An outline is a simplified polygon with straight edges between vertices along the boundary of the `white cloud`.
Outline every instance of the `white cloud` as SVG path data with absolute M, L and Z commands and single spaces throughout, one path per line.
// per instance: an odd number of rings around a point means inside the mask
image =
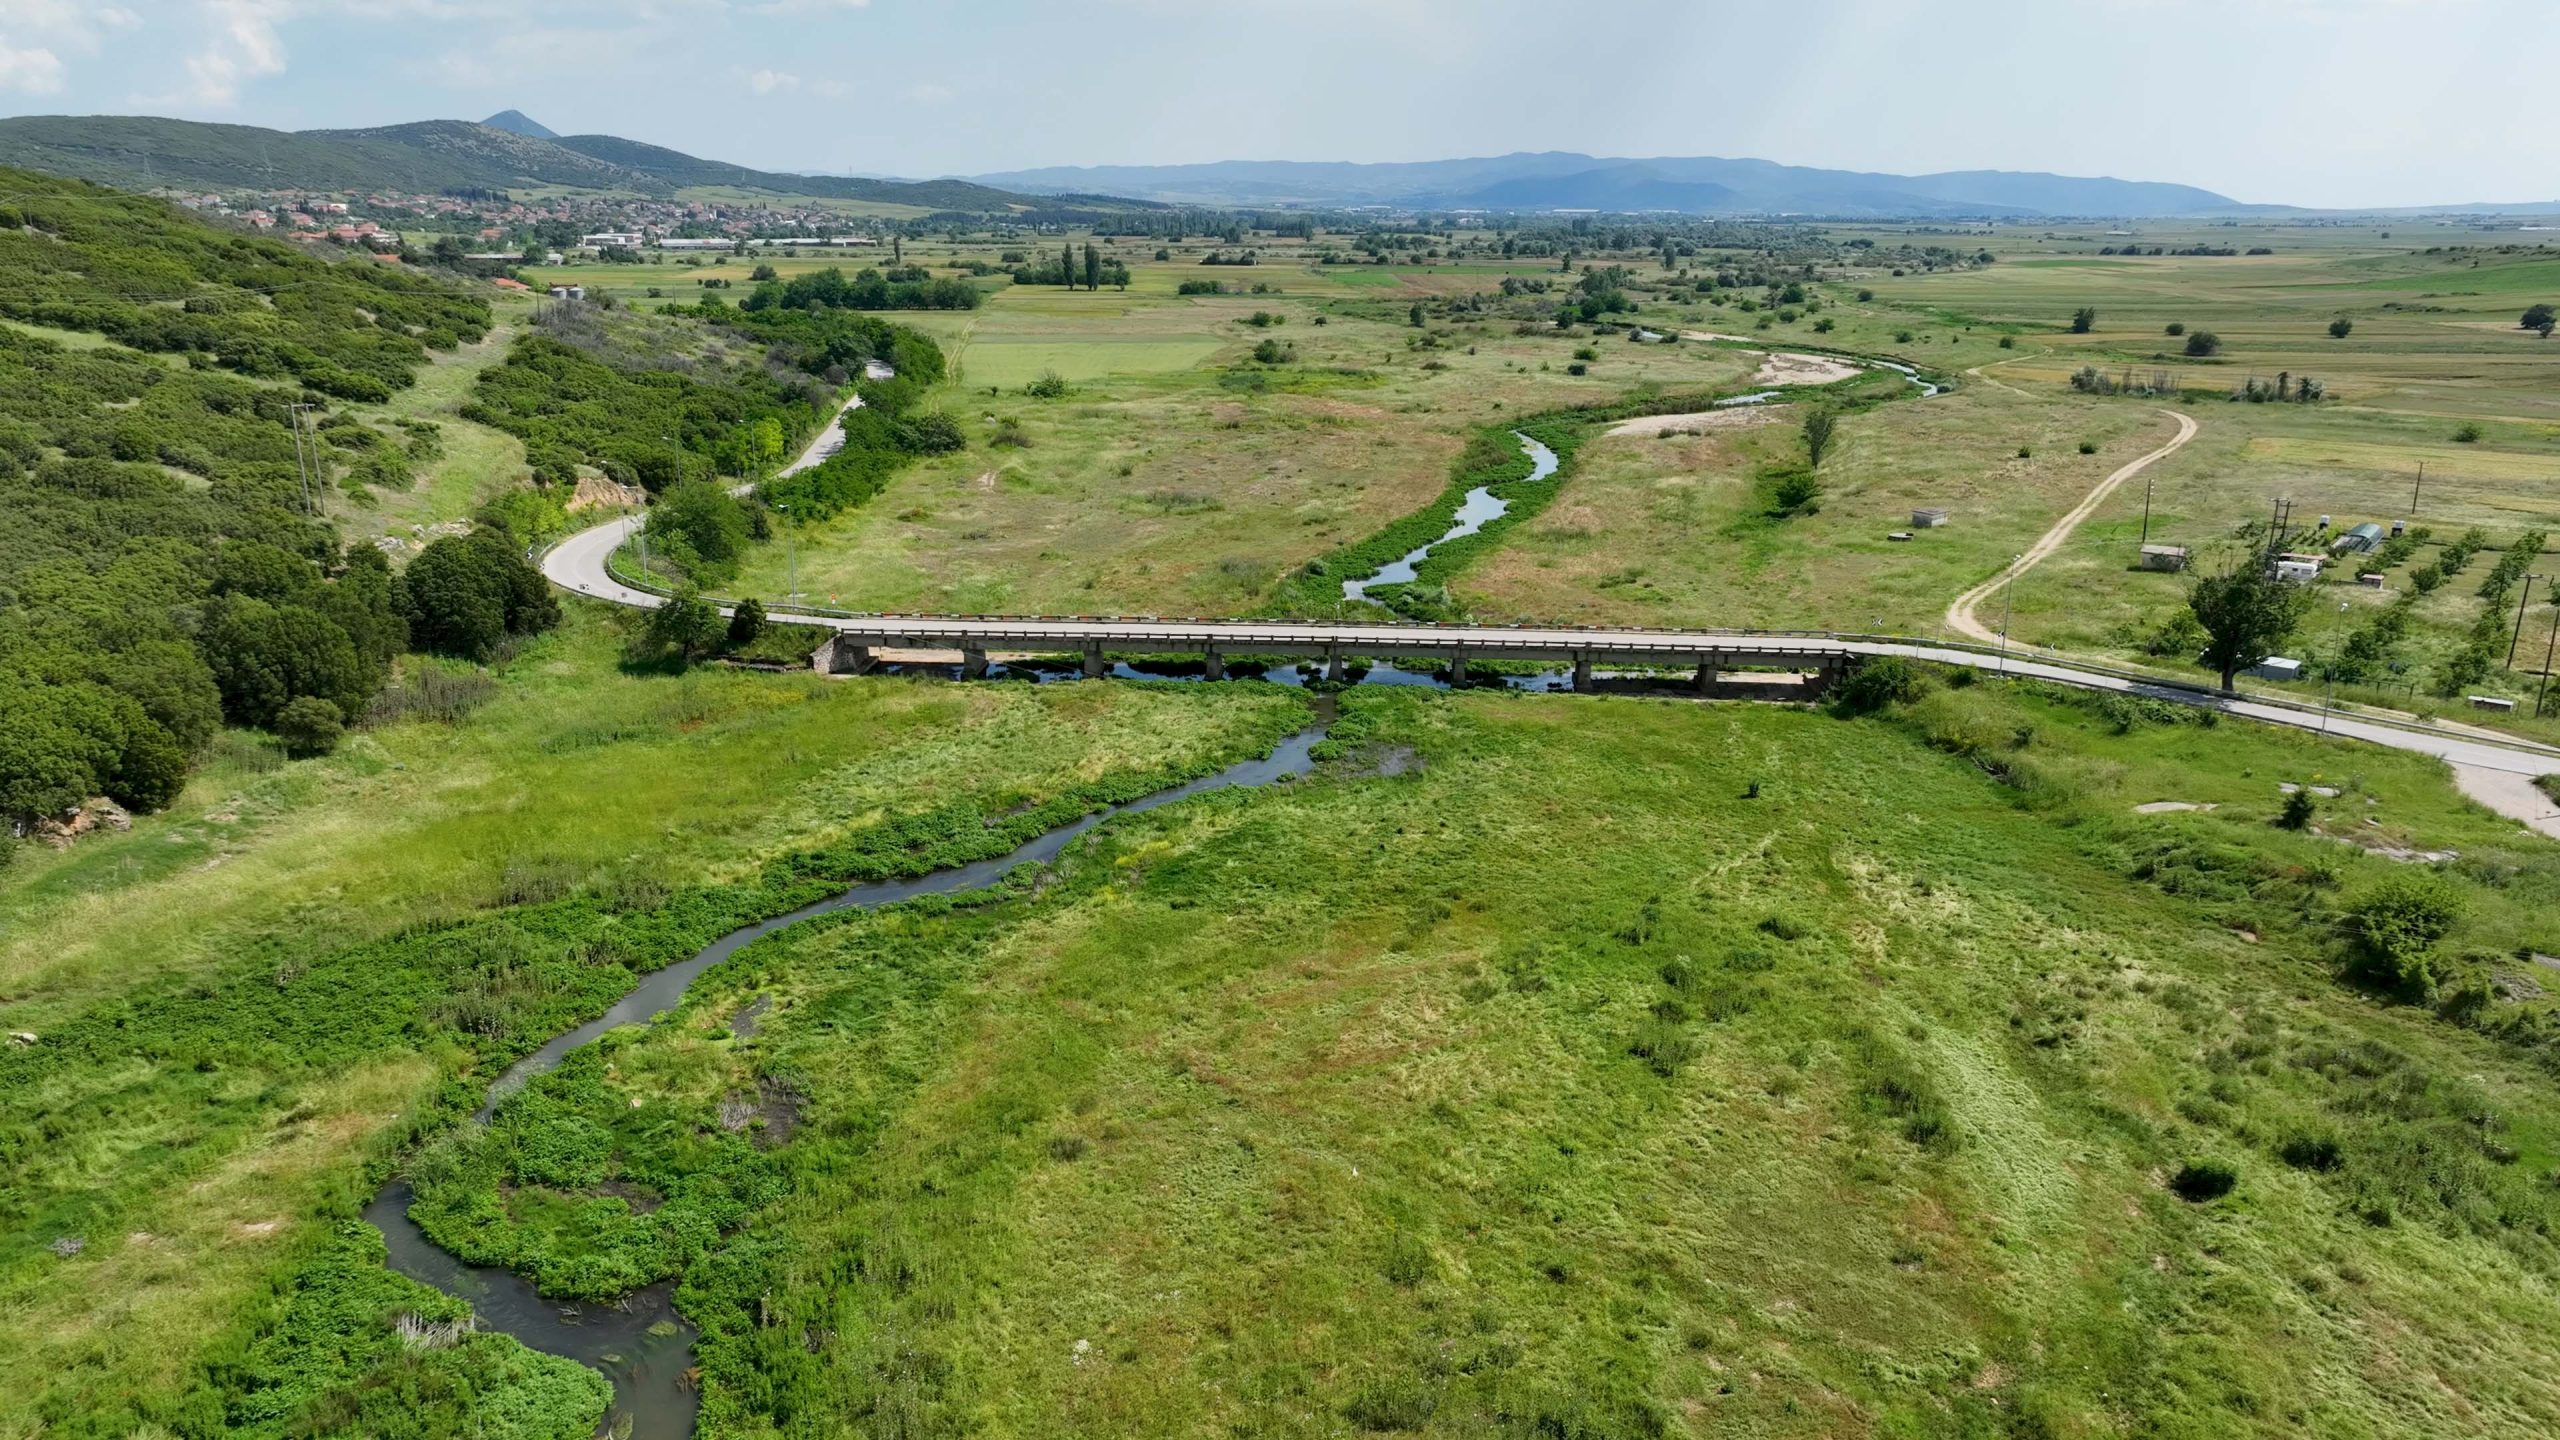
M 64 67 L 59 57 L 51 50 L 42 48 L 17 48 L 0 39 L 0 90 L 19 90 L 29 94 L 49 94 L 59 92 L 63 87 Z
M 58 93 L 64 89 L 68 71 L 63 55 L 87 56 L 96 53 L 106 32 L 129 30 L 141 23 L 131 12 L 112 5 L 85 5 L 76 0 L 0 0 L 0 93 L 13 90 L 32 95 Z
M 194 99 L 203 104 L 221 106 L 235 102 L 242 84 L 285 71 L 286 53 L 276 27 L 290 9 L 282 0 L 206 0 L 207 33 L 203 45 L 184 62 Z
M 911 102 L 922 104 L 940 104 L 947 103 L 956 98 L 955 92 L 949 88 L 937 83 L 926 81 L 910 85 L 903 93 L 903 97 Z
M 798 75 L 767 69 L 760 69 L 747 76 L 747 83 L 750 90 L 759 96 L 796 90 L 802 82 Z

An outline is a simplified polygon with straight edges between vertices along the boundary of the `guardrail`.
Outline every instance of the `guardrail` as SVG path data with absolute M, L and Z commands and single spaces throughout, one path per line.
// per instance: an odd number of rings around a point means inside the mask
M 927 620 L 944 623 L 997 625 L 1162 624 L 1214 627 L 1267 626 L 1346 627 L 1412 633 L 1418 649 L 1449 649 L 1448 642 L 1430 638 L 1454 631 L 1534 630 L 1548 633 L 1676 639 L 1789 640 L 1955 652 L 1990 660 L 2030 662 L 2190 696 L 2200 701 L 2243 700 L 2309 716 L 2341 717 L 2419 734 L 2444 736 L 2455 733 L 2429 720 L 2349 702 L 2324 704 L 2273 691 L 2249 687 L 2226 695 L 2218 686 L 2177 675 L 2087 659 L 2022 644 L 1998 645 L 1966 639 L 1823 630 L 1683 627 L 1633 628 L 1567 624 L 1469 623 L 1338 617 L 1215 617 L 1139 615 L 1000 615 L 846 610 L 827 606 L 799 604 L 767 611 L 770 622 L 820 624 L 841 621 Z M 622 568 L 619 544 L 605 557 L 608 577 L 631 588 L 669 599 L 673 593 L 652 576 L 635 576 Z M 2502 732 L 2480 732 L 2485 741 L 2560 757 L 2560 746 Z M 704 596 L 723 608 L 735 604 L 731 598 Z

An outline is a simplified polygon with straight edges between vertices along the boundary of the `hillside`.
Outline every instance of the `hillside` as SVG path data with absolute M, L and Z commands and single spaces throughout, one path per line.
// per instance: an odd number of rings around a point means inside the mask
M 912 205 L 938 210 L 1001 212 L 1041 202 L 956 179 L 915 182 L 779 174 L 692 157 L 676 151 L 609 136 L 546 138 L 522 130 L 454 120 L 434 120 L 363 129 L 287 132 L 244 126 L 130 116 L 28 116 L 0 119 L 0 163 L 129 188 L 156 187 L 446 190 L 569 187 L 664 197 L 689 186 L 722 186 L 792 195 Z
M 976 176 L 981 183 L 1026 191 L 1099 190 L 1185 203 L 1395 204 L 1427 209 L 1660 209 L 1692 214 L 1800 213 L 1885 218 L 1973 215 L 2098 215 L 2143 217 L 2224 212 L 2238 203 L 2217 193 L 2182 185 L 2021 172 L 1971 171 L 1909 176 L 1785 165 L 1763 160 L 1704 157 L 1600 158 L 1565 151 L 1408 163 L 1232 162 L 1166 166 L 1053 167 Z

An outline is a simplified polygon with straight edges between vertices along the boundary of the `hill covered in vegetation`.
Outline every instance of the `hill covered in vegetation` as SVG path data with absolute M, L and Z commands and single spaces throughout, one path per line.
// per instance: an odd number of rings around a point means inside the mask
M 939 211 L 999 214 L 1054 204 L 956 179 L 916 182 L 772 173 L 694 157 L 670 149 L 602 135 L 547 138 L 473 122 L 437 120 L 363 129 L 286 132 L 256 127 L 136 116 L 24 116 L 0 119 L 0 163 L 128 187 L 176 186 L 211 189 L 397 190 L 423 192 L 553 186 L 663 197 L 689 187 L 731 187 L 775 194 L 913 205 Z
M 0 710 L 0 821 L 11 834 L 102 794 L 135 811 L 165 806 L 224 723 L 275 729 L 301 752 L 325 749 L 368 708 L 415 629 L 435 647 L 484 652 L 500 634 L 543 627 L 556 614 L 546 592 L 500 534 L 440 542 L 419 559 L 430 582 L 413 590 L 372 547 L 345 548 L 317 511 L 339 468 L 405 484 L 411 459 L 435 444 L 432 425 L 394 432 L 361 423 L 333 402 L 379 400 L 409 386 L 431 352 L 480 337 L 491 322 L 486 304 L 453 285 L 360 260 L 332 264 L 279 243 L 215 230 L 161 203 L 22 172 L 0 171 L 0 488 Z

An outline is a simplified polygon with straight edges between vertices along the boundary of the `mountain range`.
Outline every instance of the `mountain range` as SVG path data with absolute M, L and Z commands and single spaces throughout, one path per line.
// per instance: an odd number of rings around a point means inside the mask
M 1000 172 L 969 177 L 980 183 L 1028 193 L 1103 191 L 1183 204 L 1349 206 L 1378 205 L 1426 210 L 1538 210 L 1666 211 L 1697 215 L 1805 214 L 1832 217 L 2079 216 L 2158 217 L 2259 210 L 2209 190 L 2177 184 L 2006 171 L 1963 171 L 1911 176 L 1786 165 L 1764 160 L 1705 157 L 1605 158 L 1570 152 L 1536 152 L 1477 158 L 1395 163 L 1230 161 L 1191 165 L 1064 167 Z
M 1002 213 L 1055 203 L 955 179 L 908 181 L 773 173 L 695 157 L 673 150 L 605 135 L 556 136 L 521 112 L 508 110 L 483 123 L 437 120 L 364 129 L 289 132 L 237 125 L 125 116 L 25 116 L 0 119 L 0 163 L 130 188 L 268 189 L 437 191 L 537 187 L 572 187 L 664 198 L 686 188 L 711 187 L 916 206 L 927 210 Z

